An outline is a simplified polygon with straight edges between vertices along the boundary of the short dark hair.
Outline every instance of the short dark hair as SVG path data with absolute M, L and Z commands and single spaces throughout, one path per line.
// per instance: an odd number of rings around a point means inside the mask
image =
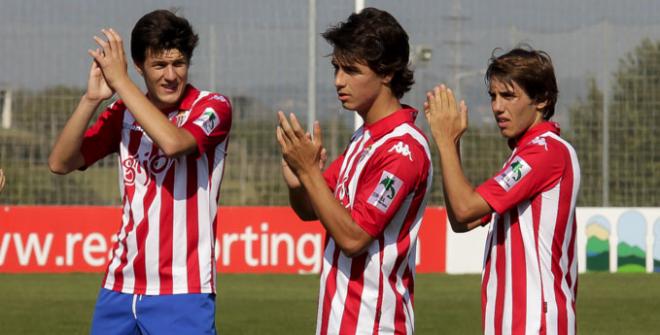
M 556 102 L 558 95 L 558 88 L 552 62 L 550 56 L 545 52 L 540 50 L 536 50 L 527 45 L 521 45 L 500 56 L 495 56 L 496 52 L 500 50 L 499 48 L 493 50 L 485 76 L 486 85 L 490 86 L 491 81 L 494 79 L 510 85 L 514 82 L 523 89 L 530 99 L 536 103 L 546 102 L 546 105 L 542 112 L 544 120 L 548 120 L 554 115 Z
M 333 55 L 340 64 L 358 63 L 367 65 L 373 71 L 381 76 L 391 75 L 390 88 L 394 95 L 400 99 L 411 87 L 414 82 L 413 72 L 409 67 L 409 48 L 408 35 L 394 17 L 387 12 L 374 8 L 365 8 L 359 13 L 352 13 L 347 20 L 329 28 L 322 35 L 334 48 Z
M 147 51 L 158 52 L 174 49 L 179 50 L 187 59 L 188 63 L 192 57 L 193 52 L 198 42 L 198 35 L 194 32 L 192 27 L 188 21 L 184 18 L 177 16 L 174 11 L 166 10 L 155 10 L 145 15 L 139 19 L 132 31 L 131 36 L 131 55 L 135 64 L 141 64 L 145 61 Z

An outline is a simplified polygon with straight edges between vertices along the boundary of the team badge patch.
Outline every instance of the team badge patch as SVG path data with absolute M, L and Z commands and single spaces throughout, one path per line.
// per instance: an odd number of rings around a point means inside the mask
M 531 166 L 520 157 L 516 156 L 512 161 L 505 171 L 495 177 L 495 181 L 503 188 L 508 191 L 520 181 L 527 173 L 531 171 Z
M 403 181 L 388 171 L 383 171 L 378 184 L 368 200 L 368 203 L 376 207 L 382 212 L 386 212 L 396 195 L 401 189 L 403 185 Z
M 200 117 L 196 119 L 193 123 L 202 128 L 205 134 L 208 135 L 214 130 L 219 123 L 219 119 L 215 112 L 212 108 L 207 108 Z

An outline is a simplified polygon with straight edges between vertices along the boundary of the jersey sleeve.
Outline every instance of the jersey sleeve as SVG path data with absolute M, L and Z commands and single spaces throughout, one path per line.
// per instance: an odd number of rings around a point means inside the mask
M 559 152 L 551 150 L 551 144 L 542 145 L 530 144 L 524 147 L 512 157 L 502 170 L 481 185 L 476 190 L 498 214 L 502 214 L 523 201 L 555 185 L 561 177 L 566 163 Z
M 197 152 L 195 156 L 198 157 L 207 152 L 214 149 L 217 145 L 226 139 L 230 131 L 232 120 L 232 108 L 228 99 L 222 95 L 212 94 L 198 102 L 194 105 L 190 113 L 190 117 L 182 127 L 193 135 L 197 143 Z
M 96 121 L 84 134 L 80 150 L 85 162 L 83 167 L 79 170 L 84 170 L 99 160 L 111 153 L 118 152 L 121 139 L 121 135 L 123 114 L 125 107 L 121 101 L 117 101 L 105 109 L 100 115 Z
M 414 144 L 408 144 L 395 140 L 387 142 L 378 149 L 370 159 L 362 173 L 354 199 L 351 214 L 354 221 L 371 236 L 375 238 L 380 236 L 408 196 L 416 190 L 422 180 L 426 180 L 430 162 L 425 152 L 421 146 Z M 393 150 L 396 146 L 400 146 L 401 151 Z

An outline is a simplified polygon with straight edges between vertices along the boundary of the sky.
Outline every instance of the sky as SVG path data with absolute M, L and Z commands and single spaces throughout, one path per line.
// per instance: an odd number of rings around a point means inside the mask
M 190 79 L 202 88 L 217 90 L 225 94 L 250 96 L 274 108 L 306 109 L 308 26 L 308 0 L 249 1 L 153 1 L 21 0 L 0 0 L 0 86 L 16 88 L 39 89 L 56 85 L 84 86 L 90 61 L 86 50 L 95 46 L 91 37 L 105 27 L 113 27 L 127 39 L 134 24 L 145 12 L 160 8 L 179 8 L 180 13 L 190 20 L 200 36 L 200 44 L 194 55 Z M 509 48 L 521 42 L 546 51 L 553 57 L 560 88 L 559 111 L 566 109 L 584 93 L 587 78 L 595 76 L 601 85 L 611 78 L 620 58 L 645 39 L 660 40 L 660 0 L 642 0 L 625 2 L 609 0 L 579 0 L 537 1 L 507 0 L 487 2 L 481 1 L 394 0 L 384 1 L 367 0 L 365 5 L 381 8 L 393 14 L 408 32 L 413 51 L 423 45 L 434 52 L 430 62 L 415 64 L 417 83 L 403 101 L 420 107 L 425 91 L 441 81 L 460 87 L 460 91 L 477 116 L 489 114 L 482 73 L 494 48 Z M 339 109 L 332 85 L 332 71 L 326 56 L 331 51 L 319 34 L 331 25 L 345 19 L 354 9 L 354 1 L 316 1 L 316 46 L 317 110 Z

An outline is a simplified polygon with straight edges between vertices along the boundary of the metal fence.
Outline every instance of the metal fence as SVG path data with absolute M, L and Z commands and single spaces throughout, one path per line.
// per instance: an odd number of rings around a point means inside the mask
M 660 18 L 658 1 L 562 1 L 552 3 L 455 1 L 386 1 L 365 2 L 391 12 L 409 33 L 417 83 L 402 101 L 421 109 L 425 92 L 437 83 L 446 82 L 470 106 L 470 128 L 462 144 L 464 166 L 473 185 L 482 182 L 496 172 L 510 152 L 494 125 L 482 74 L 494 47 L 506 49 L 523 42 L 546 51 L 553 57 L 559 82 L 560 97 L 555 118 L 562 126 L 562 133 L 577 149 L 582 168 L 582 185 L 579 204 L 585 206 L 660 206 L 660 152 L 657 134 L 660 130 Z M 321 123 L 331 159 L 341 153 L 353 129 L 353 112 L 342 111 L 335 97 L 331 67 L 326 56 L 331 50 L 318 35 L 331 25 L 346 18 L 354 9 L 354 1 L 206 1 L 185 4 L 179 11 L 192 22 L 200 36 L 200 44 L 193 58 L 190 79 L 199 88 L 218 91 L 230 97 L 234 106 L 234 121 L 220 203 L 227 205 L 285 205 L 289 198 L 279 170 L 280 157 L 274 134 L 276 110 L 295 112 L 305 121 L 309 109 Z M 74 204 L 119 205 L 116 157 L 108 157 L 86 171 L 63 176 L 51 175 L 46 164 L 51 145 L 84 91 L 90 60 L 85 51 L 93 46 L 92 36 L 108 25 L 115 28 L 127 39 L 134 22 L 150 9 L 175 7 L 174 1 L 155 1 L 140 4 L 125 0 L 97 4 L 81 0 L 36 1 L 0 0 L 0 121 L 0 164 L 7 176 L 7 187 L 0 196 L 0 204 Z M 436 151 L 434 152 L 435 176 L 432 205 L 443 205 Z M 312 66 L 308 58 L 311 30 L 315 49 Z M 310 4 L 315 6 L 315 16 L 310 17 Z M 422 116 L 417 123 L 426 130 Z M 136 83 L 141 79 L 132 71 Z

